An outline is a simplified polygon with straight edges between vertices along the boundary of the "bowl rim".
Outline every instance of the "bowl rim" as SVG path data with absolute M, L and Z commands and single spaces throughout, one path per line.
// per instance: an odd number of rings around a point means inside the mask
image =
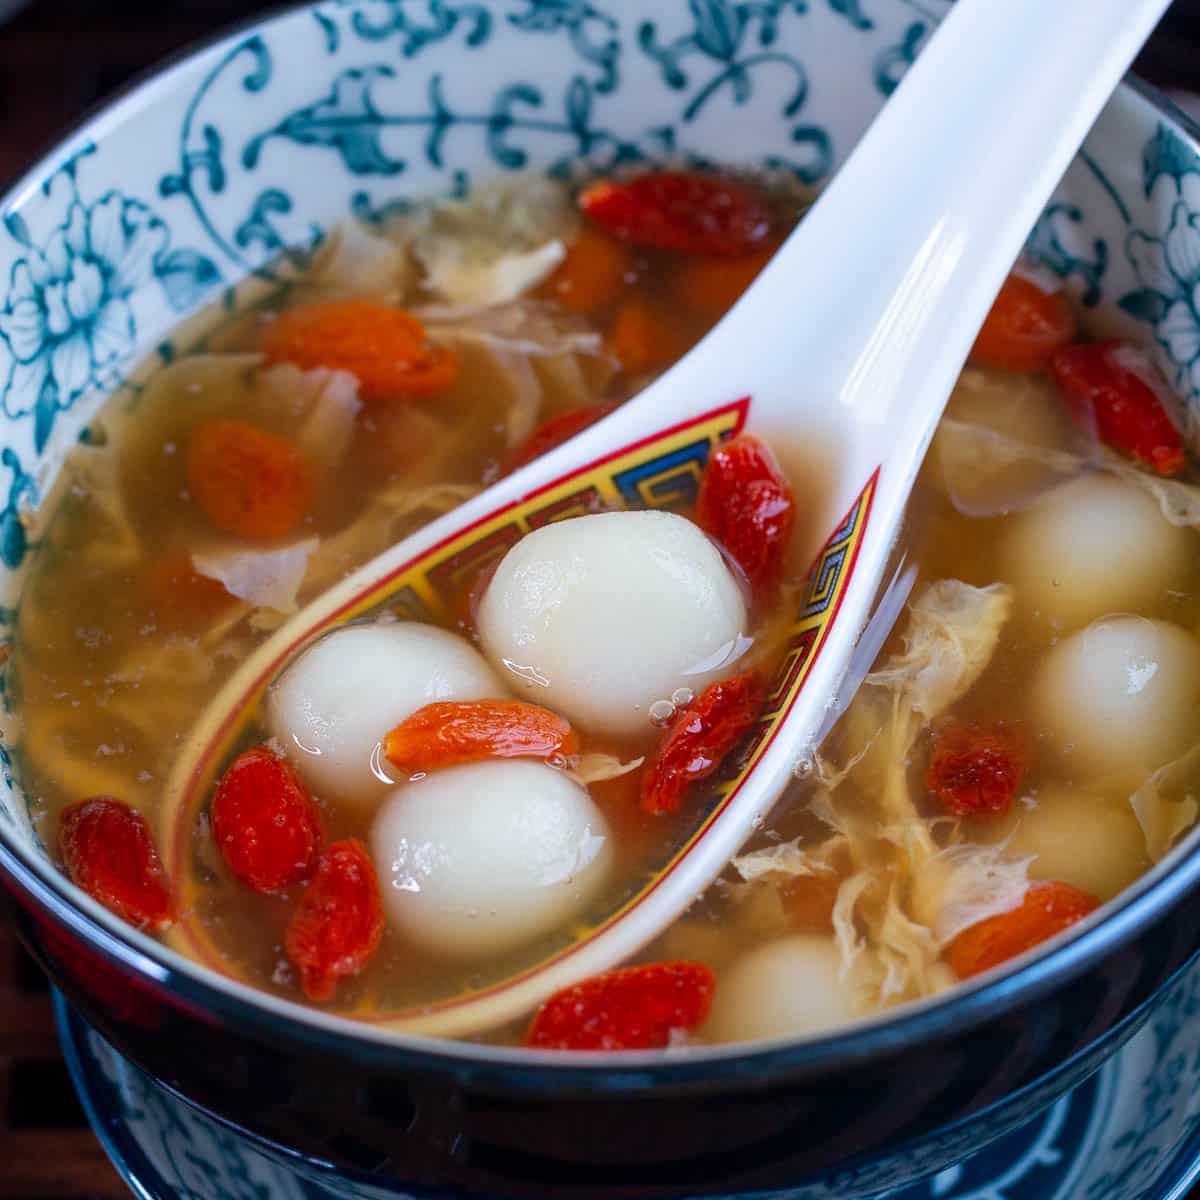
M 106 960 L 147 979 L 192 1007 L 268 1044 L 301 1043 L 322 1053 L 401 1073 L 451 1075 L 461 1084 L 550 1097 L 707 1092 L 741 1082 L 757 1087 L 801 1076 L 819 1075 L 942 1037 L 950 1026 L 962 1033 L 1000 1014 L 1019 1000 L 1029 1003 L 1087 971 L 1096 962 L 1130 940 L 1200 881 L 1200 827 L 1159 863 L 1076 928 L 1049 941 L 1008 968 L 1000 968 L 934 996 L 855 1022 L 844 1030 L 815 1037 L 687 1048 L 684 1052 L 555 1052 L 402 1034 L 272 996 L 192 960 L 122 922 L 60 874 L 48 857 L 13 842 L 0 826 L 0 871 L 29 899 Z M 316 0 L 276 6 L 183 47 L 142 71 L 63 132 L 0 196 L 0 212 L 11 211 L 36 192 L 77 141 L 129 120 L 180 72 L 235 45 L 248 34 L 286 25 L 316 7 Z M 1109 102 L 1138 100 L 1178 129 L 1200 160 L 1200 126 L 1161 91 L 1129 72 Z

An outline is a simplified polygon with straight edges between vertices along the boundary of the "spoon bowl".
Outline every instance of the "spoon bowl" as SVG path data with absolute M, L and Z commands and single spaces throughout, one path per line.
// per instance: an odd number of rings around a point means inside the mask
M 693 501 L 710 450 L 744 429 L 750 402 L 740 401 L 699 415 L 582 465 L 470 520 L 461 508 L 422 530 L 321 596 L 265 642 L 214 698 L 183 751 L 167 787 L 163 861 L 183 889 L 182 918 L 168 936 L 177 946 L 219 966 L 219 959 L 199 923 L 189 916 L 186 862 L 196 821 L 218 773 L 261 705 L 268 686 L 296 653 L 341 624 L 374 618 L 445 622 L 469 582 L 527 533 L 546 524 L 594 510 L 597 505 L 675 508 Z M 380 1019 L 389 1027 L 412 1033 L 454 1037 L 499 1024 L 527 1011 L 558 988 L 628 957 L 686 908 L 735 852 L 779 792 L 758 782 L 758 769 L 790 716 L 834 628 L 870 522 L 876 479 L 872 476 L 828 540 L 814 566 L 799 610 L 794 615 L 760 720 L 693 812 L 693 821 L 669 857 L 611 912 L 601 914 L 576 937 L 523 972 L 476 991 Z M 779 756 L 785 778 L 801 748 L 792 747 Z M 833 699 L 826 693 L 816 717 Z M 479 500 L 495 497 L 496 487 Z
M 236 671 L 199 720 L 168 785 L 165 861 L 180 881 L 192 829 L 215 775 L 262 701 L 265 689 L 296 652 L 340 623 L 381 615 L 426 621 L 444 619 L 470 579 L 537 527 L 603 507 L 684 507 L 694 500 L 711 449 L 747 428 L 767 437 L 818 438 L 831 449 L 829 502 L 837 518 L 809 576 L 760 720 L 695 809 L 695 820 L 669 857 L 607 912 L 594 913 L 581 932 L 515 974 L 474 991 L 380 1020 L 396 1031 L 441 1036 L 469 1035 L 522 1015 L 561 988 L 616 965 L 653 939 L 716 877 L 771 808 L 794 771 L 814 750 L 878 591 L 913 483 L 950 391 L 994 297 L 1049 196 L 1097 115 L 1170 0 L 1063 0 L 1048 14 L 1040 0 L 961 0 L 829 188 L 731 312 L 690 354 L 617 412 L 367 563 L 290 620 Z M 215 953 L 197 926 L 185 919 L 170 937 L 210 962 Z M 1024 33 L 1037 19 L 1043 36 L 1030 46 Z M 883 180 L 887 181 L 885 221 L 879 216 Z

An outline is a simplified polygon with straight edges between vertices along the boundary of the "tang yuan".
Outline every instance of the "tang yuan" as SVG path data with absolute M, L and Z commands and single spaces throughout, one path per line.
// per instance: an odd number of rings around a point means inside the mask
M 437 955 L 485 959 L 552 931 L 577 915 L 603 885 L 612 862 L 612 835 L 606 820 L 585 789 L 562 770 L 524 759 L 480 761 L 436 771 L 426 780 L 409 783 L 390 794 L 377 811 L 370 835 L 389 919 L 415 944 Z
M 849 1021 L 854 1015 L 853 999 L 848 985 L 840 976 L 842 961 L 832 938 L 798 933 L 763 943 L 746 952 L 727 969 L 717 992 L 706 1031 L 719 1041 L 745 1041 L 764 1038 L 798 1037 L 821 1032 Z
M 1188 631 L 1173 623 L 1131 615 L 1115 615 L 1101 619 L 1058 643 L 1047 655 L 1033 678 L 1032 715 L 1044 732 L 1048 753 L 1078 777 L 1105 775 L 1129 769 L 1152 771 L 1182 753 L 1193 739 L 1200 691 L 1200 645 Z
M 1022 797 L 993 832 L 1003 837 L 1006 849 L 1016 857 L 1029 857 L 1029 878 L 1062 881 L 1107 901 L 1149 867 L 1150 860 L 1144 834 L 1128 796 L 1099 789 L 1046 784 L 1038 788 L 1036 796 Z M 1079 830 L 1088 830 L 1088 853 L 1079 853 Z
M 608 971 L 590 973 L 610 918 L 643 896 L 701 830 L 778 706 L 796 660 L 788 639 L 806 603 L 807 534 L 824 505 L 808 473 L 784 471 L 754 417 L 701 439 L 665 489 L 654 483 L 544 493 L 530 486 L 526 525 L 486 520 L 420 577 L 400 567 L 378 595 L 342 581 L 420 528 L 603 420 L 700 340 L 742 293 L 803 213 L 808 198 L 780 179 L 651 169 L 574 188 L 546 179 L 487 184 L 454 202 L 408 205 L 402 220 L 332 230 L 308 268 L 281 261 L 285 285 L 240 311 L 213 311 L 200 339 L 149 375 L 137 405 L 105 404 L 39 512 L 5 685 L 20 721 L 14 762 L 44 838 L 70 879 L 131 926 L 271 995 L 386 1028 L 496 992 L 549 962 L 569 986 L 473 1037 L 539 1050 L 684 1052 L 711 1043 L 815 1037 L 1006 965 L 1090 916 L 1189 835 L 1200 811 L 1200 486 L 1165 383 L 1132 347 L 1092 338 L 1072 300 L 1020 266 L 998 297 L 949 405 L 913 498 L 903 551 L 917 576 L 905 610 L 843 716 L 725 872 L 699 895 L 679 894 L 677 921 Z M 213 706 L 227 680 L 255 676 L 247 701 L 228 721 Z M 201 765 L 182 792 L 170 781 L 195 745 Z
M 1193 534 L 1168 522 L 1152 495 L 1130 482 L 1109 474 L 1087 474 L 1059 485 L 1010 522 L 999 548 L 1001 564 L 1016 585 L 1023 607 L 1060 627 L 1074 628 L 1111 613 L 1143 609 L 1179 586 L 1187 574 Z
M 498 670 L 506 672 L 513 687 L 563 712 L 591 732 L 644 739 L 653 734 L 651 708 L 684 688 L 697 692 L 728 673 L 745 652 L 748 628 L 746 605 L 738 580 L 714 543 L 690 520 L 668 512 L 618 512 L 592 515 L 550 525 L 527 536 L 504 558 L 488 587 L 478 613 L 482 646 Z
M 350 627 L 328 634 L 302 653 L 274 683 L 267 696 L 265 723 L 311 788 L 321 796 L 348 804 L 372 804 L 380 786 L 392 781 L 380 756 L 383 734 L 426 705 L 438 701 L 465 701 L 505 695 L 504 686 L 470 642 L 448 631 L 416 622 Z M 362 704 L 363 696 L 373 697 L 370 708 Z

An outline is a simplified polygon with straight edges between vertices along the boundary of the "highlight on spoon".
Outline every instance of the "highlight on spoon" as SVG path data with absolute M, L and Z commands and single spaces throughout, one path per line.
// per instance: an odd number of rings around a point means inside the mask
M 487 515 L 407 561 L 392 566 L 369 564 L 300 613 L 257 650 L 213 700 L 179 759 L 165 796 L 163 858 L 177 890 L 181 920 L 168 936 L 176 947 L 227 973 L 236 970 L 197 919 L 205 898 L 204 872 L 196 870 L 207 806 L 220 771 L 244 747 L 269 685 L 294 656 L 315 639 L 349 622 L 386 618 L 430 623 L 445 619 L 467 586 L 527 533 L 553 522 L 608 508 L 686 509 L 693 504 L 711 451 L 745 427 L 752 403 L 746 399 L 714 409 L 616 450 Z M 716 826 L 732 823 L 749 828 L 764 798 L 743 786 L 793 708 L 837 620 L 870 519 L 879 470 L 873 472 L 816 559 L 784 631 L 760 720 L 688 807 L 690 818 L 651 868 L 606 891 L 569 928 L 533 942 L 482 973 L 464 967 L 455 994 L 430 995 L 425 1003 L 390 1006 L 384 996 L 363 997 L 352 1010 L 356 1016 L 398 1031 L 439 1036 L 471 1034 L 521 1016 L 562 986 L 617 964 L 647 942 L 688 905 L 725 863 L 692 852 Z

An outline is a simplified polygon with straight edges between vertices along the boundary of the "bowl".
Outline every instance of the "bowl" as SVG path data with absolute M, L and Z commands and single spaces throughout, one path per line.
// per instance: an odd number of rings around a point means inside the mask
M 4 636 L 12 637 L 26 572 L 38 552 L 22 519 L 50 484 L 106 392 L 135 399 L 149 371 L 186 348 L 200 310 L 217 301 L 232 306 L 271 287 L 280 255 L 303 259 L 331 224 L 350 215 L 377 223 L 408 197 L 460 193 L 476 179 L 529 169 L 563 175 L 644 161 L 682 160 L 785 169 L 811 185 L 827 180 L 928 39 L 946 6 L 938 0 L 644 0 L 635 7 L 604 0 L 327 0 L 244 29 L 154 75 L 91 120 L 30 171 L 0 207 L 0 464 L 7 470 L 0 519 Z M 21 733 L 5 699 L 0 756 L 0 884 L 23 937 L 71 1001 L 120 1052 L 170 1090 L 318 1177 L 355 1181 L 373 1195 L 584 1197 L 781 1194 L 855 1200 L 934 1172 L 1018 1125 L 1093 1072 L 1157 1011 L 1168 983 L 1200 949 L 1200 861 L 1187 842 L 1114 902 L 1106 922 L 1016 970 L 827 1037 L 802 1042 L 590 1060 L 399 1038 L 251 991 L 129 930 L 64 880 L 43 845 L 19 780 Z M 1134 80 L 1115 95 L 1031 236 L 1029 253 L 1075 292 L 1095 318 L 1153 349 L 1195 419 L 1200 413 L 1200 155 L 1194 126 Z M 878 220 L 888 220 L 886 181 L 881 181 Z
M 1200 1022 L 1185 1019 L 1200 1000 L 1200 965 L 1193 964 L 1167 991 L 1153 1019 L 1086 1080 L 1010 1132 L 930 1178 L 882 1193 L 878 1200 L 1068 1200 L 1101 1195 L 1107 1200 L 1180 1200 L 1200 1174 L 1200 1132 L 1192 1112 L 1200 1070 Z M 382 1193 L 369 1183 L 355 1183 L 288 1158 L 231 1130 L 173 1095 L 121 1057 L 56 996 L 56 1022 L 63 1055 L 89 1119 L 115 1166 L 135 1193 L 149 1200 L 218 1196 L 263 1196 L 276 1200 L 376 1200 Z M 771 1193 L 773 1200 L 813 1196 L 802 1186 Z M 919 1142 L 906 1150 L 912 1158 L 922 1153 Z

